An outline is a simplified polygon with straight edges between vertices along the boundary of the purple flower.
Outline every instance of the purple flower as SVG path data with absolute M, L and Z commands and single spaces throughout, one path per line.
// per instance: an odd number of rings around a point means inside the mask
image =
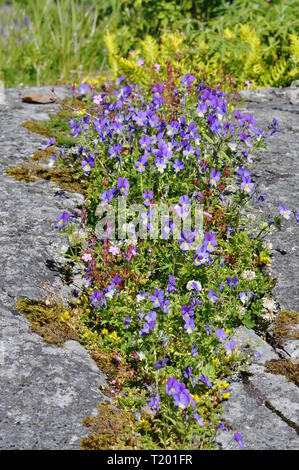
M 192 368 L 189 366 L 187 366 L 184 371 L 184 376 L 187 380 L 188 379 L 192 376 Z
M 190 317 L 194 316 L 194 312 L 191 306 L 189 307 L 185 304 L 184 304 L 181 309 L 181 312 L 184 319 L 186 322 Z
M 165 366 L 167 366 L 165 365 L 169 362 L 169 358 L 167 357 L 166 357 L 160 361 L 155 363 L 155 370 L 157 370 Z
M 90 87 L 89 86 L 87 83 L 82 83 L 84 84 L 81 84 L 79 88 L 80 94 L 84 95 L 88 92 Z
M 229 341 L 225 344 L 226 353 L 227 355 L 231 355 L 233 351 L 234 350 L 236 345 L 235 341 L 231 340 Z
M 192 333 L 195 327 L 195 324 L 193 318 L 187 318 L 185 322 L 185 323 L 184 327 L 187 333 L 190 334 Z
M 160 302 L 160 306 L 164 313 L 167 313 L 169 311 L 170 305 L 170 300 L 163 300 L 163 302 Z
M 212 289 L 210 291 L 209 289 L 208 297 L 210 301 L 210 302 L 214 304 L 218 299 L 218 297 Z
M 190 247 L 189 245 L 193 243 L 195 238 L 195 233 L 189 230 L 187 231 L 182 231 L 181 234 L 181 238 L 180 238 L 177 240 L 180 245 L 181 250 L 186 251 L 190 249 Z
M 131 320 L 129 316 L 128 316 L 124 319 L 124 323 L 127 329 L 128 329 L 129 326 L 131 322 Z
M 56 140 L 56 139 L 54 136 L 52 139 L 51 137 L 48 141 L 47 139 L 46 145 L 45 143 L 41 148 L 43 150 L 44 150 L 49 147 L 55 144 Z
M 155 288 L 153 294 L 148 298 L 152 301 L 154 309 L 156 307 L 158 307 L 162 304 L 160 303 L 164 303 L 164 290 L 159 290 Z
M 218 242 L 217 243 L 216 237 L 214 233 L 206 233 L 204 237 L 204 249 L 210 253 L 214 251 L 214 247 L 217 246 Z
M 146 155 L 142 155 L 139 160 L 134 162 L 134 164 L 136 167 L 138 172 L 143 173 L 145 171 L 147 162 L 147 158 Z
M 224 343 L 225 339 L 228 337 L 228 333 L 227 335 L 223 329 L 221 329 L 217 328 L 216 331 L 216 335 L 218 339 L 221 343 Z
M 176 158 L 173 165 L 173 168 L 176 174 L 180 171 L 184 169 L 184 162 L 182 162 L 177 158 Z
M 160 399 L 159 395 L 154 395 L 150 400 L 148 403 L 148 405 L 153 412 L 156 413 L 156 412 L 160 407 Z
M 237 443 L 242 450 L 244 448 L 243 435 L 239 433 L 235 433 L 234 436 L 234 438 Z
M 298 224 L 299 222 L 299 212 L 297 212 L 296 216 L 296 220 Z
M 199 266 L 206 263 L 207 262 L 209 258 L 209 254 L 206 250 L 205 247 L 200 247 L 197 252 L 194 256 L 194 262 L 195 266 Z
M 102 205 L 106 203 L 108 203 L 112 202 L 114 194 L 115 194 L 115 187 L 112 188 L 107 190 L 106 190 L 101 194 L 99 198 L 102 200 Z
M 130 187 L 129 181 L 125 178 L 119 177 L 117 182 L 119 190 L 120 190 L 121 194 L 127 196 L 128 194 L 128 190 Z
M 232 277 L 227 277 L 226 279 L 227 285 L 231 288 L 236 286 L 237 284 L 238 286 L 238 279 L 236 277 L 230 278 Z
M 143 194 L 143 196 L 142 194 L 144 200 L 143 202 L 145 206 L 150 206 L 151 203 L 153 199 L 153 191 L 151 190 L 146 190 Z
M 90 172 L 91 168 L 92 168 L 95 166 L 95 162 L 93 157 L 91 155 L 90 158 L 87 160 L 83 160 L 81 163 L 83 171 L 87 176 Z
M 195 343 L 192 347 L 191 352 L 192 356 L 195 357 L 196 357 L 198 353 L 197 349 L 197 345 Z
M 206 385 L 210 388 L 212 387 L 212 385 L 210 381 L 209 380 L 208 375 L 206 375 L 206 376 L 202 374 L 200 377 L 200 381 Z
M 185 389 L 177 393 L 175 393 L 174 398 L 175 405 L 179 407 L 181 409 L 185 410 L 191 401 L 191 396 L 189 391 L 186 387 Z
M 290 210 L 286 209 L 287 208 L 283 205 L 280 205 L 280 213 L 282 217 L 288 220 L 289 219 L 292 212 Z
M 221 422 L 219 424 L 219 428 L 225 431 L 226 432 L 228 432 L 228 428 Z
M 195 79 L 195 77 L 189 73 L 182 77 L 181 78 L 181 83 L 184 88 L 188 88 L 192 83 Z
M 95 290 L 93 294 L 91 296 L 91 302 L 93 306 L 97 307 L 100 302 L 100 306 L 101 305 L 103 296 L 103 292 L 96 290 Z
M 204 424 L 203 418 L 201 418 L 197 412 L 194 412 L 193 417 L 194 415 L 194 418 L 197 423 L 198 424 L 202 427 Z
M 61 228 L 68 220 L 70 216 L 67 212 L 64 212 L 60 215 L 58 215 L 57 220 L 58 220 L 56 226 L 56 228 Z
M 210 182 L 211 186 L 216 186 L 216 183 L 220 181 L 221 172 L 219 171 L 216 172 L 216 170 L 214 167 L 211 171 L 210 176 Z
M 174 377 L 167 379 L 166 388 L 166 393 L 169 395 L 173 395 L 179 390 L 180 386 L 180 382 Z M 183 383 L 184 386 L 183 389 L 185 386 Z

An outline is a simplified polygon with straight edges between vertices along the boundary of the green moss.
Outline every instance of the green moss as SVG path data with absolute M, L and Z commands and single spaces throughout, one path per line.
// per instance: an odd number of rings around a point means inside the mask
M 61 346 L 68 340 L 78 340 L 78 335 L 76 331 L 68 320 L 69 316 L 64 305 L 61 303 L 53 302 L 48 305 L 45 301 L 33 300 L 26 298 L 19 298 L 16 303 L 17 309 L 23 314 L 24 314 L 31 324 L 31 330 L 35 333 L 39 334 L 43 339 L 49 343 Z
M 86 190 L 86 182 L 80 175 L 76 174 L 75 170 L 73 166 L 57 165 L 53 167 L 45 166 L 40 165 L 47 162 L 53 152 L 48 150 L 43 151 L 41 150 L 36 151 L 30 159 L 19 165 L 11 167 L 7 170 L 6 174 L 14 178 L 15 180 L 28 182 L 34 182 L 38 178 L 53 181 L 59 185 L 62 188 L 69 191 L 85 194 Z
M 267 361 L 266 364 L 266 371 L 278 375 L 283 375 L 287 377 L 289 381 L 290 381 L 294 382 L 298 387 L 299 385 L 299 364 L 297 361 L 293 362 L 289 359 L 281 359 L 277 360 L 273 359 L 274 360 Z
M 111 403 L 107 402 L 98 404 L 98 415 L 85 418 L 82 423 L 89 428 L 90 434 L 89 436 L 81 440 L 81 448 L 85 450 L 103 450 L 124 449 L 128 450 L 134 448 L 134 432 L 135 419 L 132 413 L 116 407 L 111 404 Z
M 71 98 L 66 98 L 60 102 L 61 104 L 61 109 L 55 114 L 50 115 L 49 119 L 43 120 L 24 121 L 23 126 L 27 129 L 32 132 L 40 134 L 50 138 L 51 137 L 56 137 L 56 145 L 60 146 L 64 146 L 71 147 L 75 145 L 74 139 L 70 136 L 69 127 L 68 121 L 74 112 L 74 111 L 82 108 L 84 104 L 79 100 Z
M 272 332 L 276 342 L 281 345 L 287 340 L 293 339 L 298 341 L 299 337 L 299 329 L 295 326 L 299 324 L 299 312 L 293 312 L 284 310 L 280 311 L 275 321 L 272 326 Z

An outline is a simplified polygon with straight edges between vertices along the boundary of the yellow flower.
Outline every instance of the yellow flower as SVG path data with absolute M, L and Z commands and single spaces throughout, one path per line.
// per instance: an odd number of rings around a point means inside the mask
M 112 339 L 117 340 L 118 338 L 116 331 L 114 331 L 109 335 Z
M 105 328 L 104 327 L 101 333 L 104 335 L 108 334 L 108 330 Z
M 229 385 L 229 383 L 225 381 L 221 382 L 221 383 L 219 387 L 221 389 L 225 390 Z
M 227 392 L 223 394 L 222 398 L 226 400 L 227 399 L 230 397 L 230 392 Z
M 79 110 L 75 112 L 78 116 L 83 116 L 86 112 L 86 110 L 84 109 L 80 110 Z
M 197 403 L 200 399 L 199 395 L 197 394 L 192 395 L 194 394 L 191 394 L 191 395 Z
M 218 362 L 218 358 L 214 358 L 216 357 L 212 358 L 212 364 L 215 366 Z

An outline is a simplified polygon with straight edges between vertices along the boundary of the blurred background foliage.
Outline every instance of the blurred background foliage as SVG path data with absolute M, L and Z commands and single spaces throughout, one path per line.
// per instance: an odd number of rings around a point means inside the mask
M 209 81 L 217 80 L 224 67 L 227 74 L 231 74 L 237 85 L 243 85 L 248 79 L 252 87 L 287 85 L 299 77 L 299 35 L 298 0 L 180 0 L 18 0 L 6 1 L 0 0 L 0 72 L 7 86 L 51 84 L 61 82 L 81 82 L 86 76 L 93 77 L 96 82 L 107 78 L 107 74 L 114 75 L 124 74 L 131 79 L 146 84 L 155 77 L 154 63 L 161 64 L 160 75 L 166 68 L 165 61 L 171 61 L 175 69 L 182 73 L 196 69 Z

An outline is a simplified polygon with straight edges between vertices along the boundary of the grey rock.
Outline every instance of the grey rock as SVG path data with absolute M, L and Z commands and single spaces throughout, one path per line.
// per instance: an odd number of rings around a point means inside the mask
M 45 138 L 37 134 L 32 134 L 21 126 L 23 121 L 29 119 L 44 119 L 50 113 L 59 109 L 58 104 L 38 105 L 22 103 L 19 90 L 6 90 L 6 103 L 0 106 L 0 188 L 0 264 L 1 268 L 0 281 L 0 449 L 79 449 L 80 439 L 88 433 L 81 423 L 83 418 L 96 412 L 97 403 L 106 399 L 98 388 L 106 383 L 104 376 L 82 346 L 74 341 L 67 341 L 62 349 L 46 343 L 37 335 L 31 332 L 29 322 L 15 310 L 15 302 L 18 297 L 44 298 L 49 289 L 65 299 L 77 288 L 74 284 L 64 286 L 59 271 L 54 268 L 64 261 L 62 255 L 66 242 L 55 227 L 58 214 L 65 210 L 76 216 L 76 206 L 82 202 L 82 196 L 68 193 L 49 182 L 41 180 L 28 184 L 16 181 L 5 175 L 6 169 L 23 161 L 45 142 Z M 63 87 L 61 97 L 69 92 Z
M 247 391 L 242 382 L 236 382 L 230 385 L 231 398 L 223 406 L 225 420 L 233 429 L 226 432 L 220 429 L 217 434 L 217 442 L 226 450 L 235 449 L 239 448 L 233 437 L 235 432 L 242 433 L 244 440 L 244 448 L 248 450 L 254 449 L 259 450 L 276 450 L 299 449 L 299 440 L 296 431 L 279 416 L 268 408 L 252 393 L 252 397 Z
M 253 330 L 251 330 L 244 326 L 240 326 L 234 333 L 233 338 L 237 345 L 239 350 L 254 359 L 254 363 L 261 364 L 265 364 L 267 360 L 275 359 L 279 359 L 279 356 L 276 354 L 271 346 L 257 335 Z

